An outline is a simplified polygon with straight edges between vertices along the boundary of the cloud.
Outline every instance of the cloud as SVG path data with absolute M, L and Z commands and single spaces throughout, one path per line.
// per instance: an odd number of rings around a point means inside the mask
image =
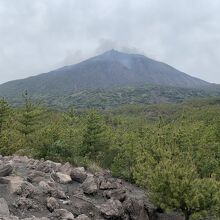
M 74 51 L 68 50 L 66 53 L 66 55 L 62 61 L 57 65 L 57 67 L 69 65 L 75 64 L 80 62 L 84 60 L 85 56 L 81 50 L 78 50 Z
M 117 42 L 109 39 L 105 39 L 103 38 L 99 40 L 98 45 L 98 46 L 95 51 L 96 54 L 100 54 L 105 52 L 106 51 L 113 49 L 118 50 L 122 52 L 129 53 L 140 54 L 144 54 L 144 51 L 142 51 L 134 47 L 128 47 L 125 45 L 120 44 Z
M 99 43 L 97 48 L 96 48 L 95 52 L 99 54 L 100 53 L 102 53 L 109 50 L 114 49 L 118 49 L 118 45 L 117 42 L 115 42 L 111 40 L 102 38 L 103 39 L 100 39 L 98 43 Z
M 113 48 L 126 52 L 133 53 L 141 53 L 155 59 L 163 61 L 185 72 L 212 82 L 216 82 L 220 83 L 220 75 L 218 65 L 220 57 L 220 28 L 219 24 L 220 16 L 219 12 L 220 8 L 220 2 L 217 0 L 208 1 L 204 0 L 144 0 L 119 0 L 104 1 L 102 0 L 58 0 L 54 1 L 48 0 L 39 0 L 35 1 L 25 0 L 0 0 L 0 82 L 25 77 L 54 69 L 63 65 L 73 64 Z

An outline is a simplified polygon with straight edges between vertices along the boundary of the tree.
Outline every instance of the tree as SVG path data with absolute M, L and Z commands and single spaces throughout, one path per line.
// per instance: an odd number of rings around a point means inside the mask
M 77 117 L 77 113 L 76 110 L 72 107 L 70 108 L 65 112 L 63 116 L 64 120 L 68 125 L 73 127 L 76 126 L 80 123 L 80 120 L 78 116 Z
M 7 117 L 9 114 L 9 110 L 10 110 L 8 102 L 3 98 L 1 99 L 0 100 L 0 135 L 1 135 L 4 125 L 7 119 Z
M 39 131 L 38 135 L 40 140 L 38 141 L 38 145 L 34 152 L 35 156 L 39 158 L 43 158 L 58 161 L 67 161 L 72 156 L 71 148 L 68 146 L 66 144 L 61 138 L 61 133 L 62 127 L 60 123 L 52 122 L 51 123 Z
M 78 163 L 84 165 L 82 161 L 81 160 L 80 155 L 83 138 L 84 131 L 85 125 L 83 118 L 81 118 L 74 108 L 69 108 L 63 115 L 61 125 L 62 123 L 60 134 L 60 139 L 67 147 L 69 152 L 72 151 L 69 155 L 70 158 L 71 156 L 71 162 L 74 163 Z
M 96 112 L 98 111 L 94 110 L 90 110 L 87 114 L 86 120 L 86 124 L 83 139 L 81 150 L 81 154 L 88 157 L 88 158 L 93 160 L 99 162 L 100 158 L 102 158 L 104 153 L 108 150 L 109 142 L 108 134 L 108 130 L 106 125 L 101 115 Z
M 148 189 L 150 198 L 153 203 L 160 208 L 165 211 L 169 212 L 174 211 L 181 212 L 185 216 L 185 220 L 194 219 L 201 219 L 201 217 L 219 216 L 220 207 L 220 182 L 219 182 L 213 178 L 200 178 L 196 167 L 193 162 L 193 160 L 189 157 L 186 158 L 180 155 L 179 157 L 171 158 L 165 157 L 160 160 L 155 166 L 147 166 L 151 161 L 146 162 L 144 166 L 139 164 L 136 170 L 136 176 L 138 183 L 142 185 Z
M 11 110 L 7 101 L 3 98 L 1 99 L 0 100 L 0 154 L 4 155 L 8 155 L 12 153 L 14 153 L 14 147 L 12 141 L 14 137 L 16 135 L 12 134 L 12 123 L 8 123 L 10 122 L 10 118 Z M 13 138 L 12 137 L 13 135 Z
M 134 181 L 133 174 L 133 169 L 135 165 L 136 161 L 136 151 L 138 150 L 139 142 L 137 135 L 133 132 L 127 132 L 123 134 L 124 133 L 119 132 L 118 137 L 117 143 L 115 149 L 114 149 L 116 152 L 112 162 L 111 169 L 114 175 L 116 176 L 120 176 L 130 181 Z
M 211 212 L 216 210 L 220 204 L 219 193 L 220 193 L 219 189 L 220 183 L 211 178 L 199 178 L 194 165 L 190 164 L 188 160 L 186 161 L 180 161 L 166 160 L 160 162 L 156 167 L 153 174 L 149 176 L 149 184 L 151 192 L 151 196 L 152 200 L 160 207 L 166 210 L 170 210 L 181 211 L 184 215 L 186 220 L 189 220 L 191 216 L 198 216 L 200 215 L 206 217 L 214 213 Z
M 17 118 L 18 123 L 17 128 L 18 131 L 22 134 L 24 138 L 25 144 L 29 145 L 32 143 L 31 138 L 31 134 L 33 134 L 39 127 L 40 122 L 42 122 L 41 117 L 43 114 L 43 110 L 39 107 L 34 104 L 33 103 L 30 97 L 27 92 L 26 90 L 23 95 L 24 104 L 20 110 L 18 111 Z

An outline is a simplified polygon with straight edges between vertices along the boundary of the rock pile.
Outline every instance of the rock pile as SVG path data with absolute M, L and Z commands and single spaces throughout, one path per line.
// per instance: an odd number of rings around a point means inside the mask
M 30 159 L 26 157 L 21 157 L 15 156 L 13 157 L 0 157 L 0 219 L 7 220 L 17 220 L 21 219 L 26 220 L 69 220 L 73 219 L 80 220 L 102 220 L 106 219 L 115 220 L 151 220 L 164 219 L 183 220 L 178 216 L 168 216 L 164 214 L 160 214 L 156 212 L 152 204 L 149 203 L 144 191 L 126 182 L 112 177 L 109 173 L 105 172 L 93 174 L 88 172 L 82 167 L 73 168 L 68 162 L 64 165 L 50 161 L 38 160 Z

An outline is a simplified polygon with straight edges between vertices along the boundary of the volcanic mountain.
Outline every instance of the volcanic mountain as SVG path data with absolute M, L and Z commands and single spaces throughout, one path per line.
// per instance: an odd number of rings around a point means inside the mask
M 209 83 L 197 78 L 188 75 L 164 63 L 153 60 L 143 55 L 122 53 L 115 50 L 111 50 L 102 54 L 74 65 L 67 66 L 54 70 L 50 72 L 27 78 L 8 82 L 0 85 L 0 96 L 12 97 L 16 97 L 26 90 L 33 96 L 44 95 L 56 96 L 59 95 L 72 94 L 86 89 L 113 88 L 132 86 L 139 86 L 146 84 L 166 86 L 189 88 L 199 88 L 209 86 Z

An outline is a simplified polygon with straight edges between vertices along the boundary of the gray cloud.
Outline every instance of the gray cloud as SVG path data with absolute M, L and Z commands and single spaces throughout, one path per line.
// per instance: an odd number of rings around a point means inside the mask
M 104 1 L 102 0 L 58 0 L 54 1 L 50 0 L 39 0 L 35 1 L 25 0 L 0 0 L 0 82 L 29 76 L 48 71 L 61 66 L 75 63 L 113 48 L 126 52 L 135 53 L 141 53 L 152 58 L 163 61 L 189 74 L 212 82 L 216 82 L 220 83 L 220 74 L 218 66 L 220 55 L 220 28 L 219 24 L 220 16 L 219 12 L 220 8 L 220 1 L 216 0 L 209 1 L 203 0 L 144 0 L 119 0 Z

